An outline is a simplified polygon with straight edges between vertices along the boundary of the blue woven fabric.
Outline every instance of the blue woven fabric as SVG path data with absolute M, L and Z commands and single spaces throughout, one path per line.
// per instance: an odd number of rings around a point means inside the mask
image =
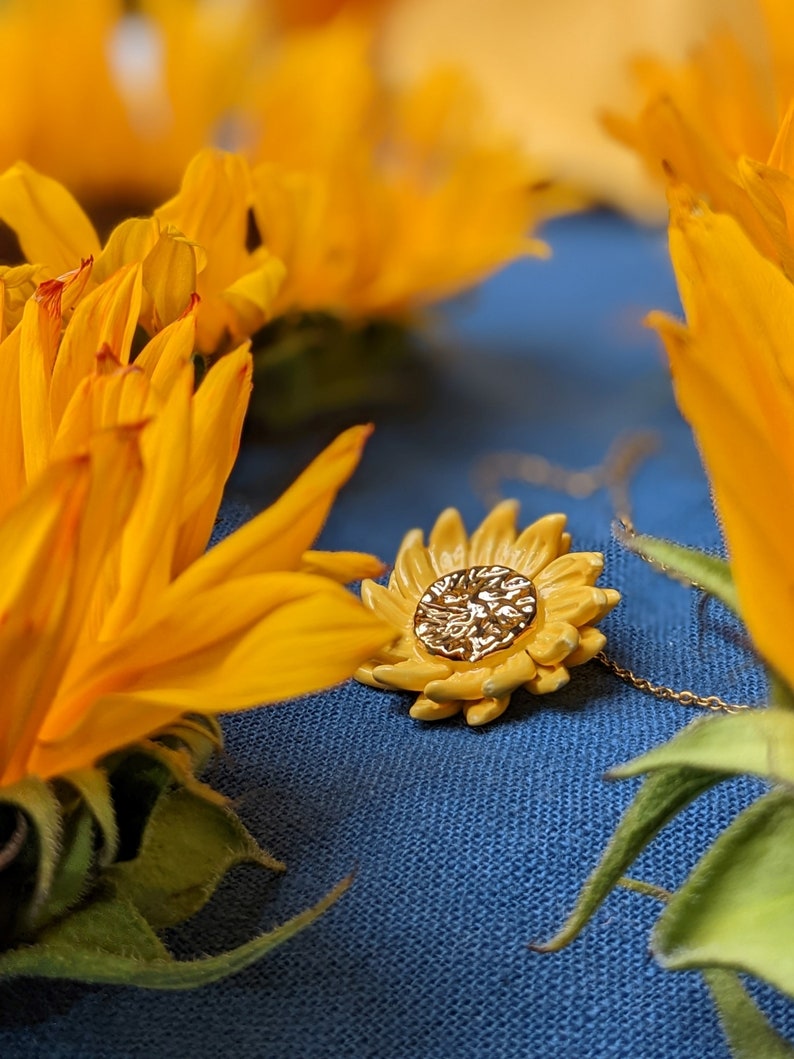
M 728 1054 L 704 987 L 696 973 L 664 973 L 647 954 L 647 940 L 659 908 L 649 898 L 621 891 L 611 896 L 582 938 L 561 955 L 537 955 L 525 945 L 557 930 L 638 784 L 605 784 L 603 771 L 671 736 L 692 714 L 637 693 L 594 664 L 578 669 L 564 692 L 542 699 L 517 696 L 504 720 L 483 731 L 468 730 L 458 719 L 431 727 L 408 719 L 409 696 L 349 684 L 302 701 L 227 719 L 227 755 L 212 779 L 233 798 L 256 837 L 289 866 L 278 880 L 243 869 L 175 941 L 181 954 L 234 944 L 308 906 L 354 868 L 353 889 L 323 919 L 264 961 L 226 982 L 190 994 L 161 994 L 24 981 L 0 987 L 0 1053 L 5 1057 L 295 1057 L 299 1059 L 545 1059 L 548 1055 L 603 1059 L 723 1059 Z M 323 546 L 369 549 L 390 560 L 404 531 L 416 524 L 428 528 L 443 506 L 456 504 L 472 528 L 484 514 L 469 477 L 478 457 L 504 449 L 534 452 L 576 467 L 598 463 L 618 433 L 640 427 L 660 430 L 664 448 L 639 474 L 633 492 L 637 525 L 649 532 L 712 548 L 720 547 L 708 491 L 688 430 L 677 415 L 657 341 L 639 325 L 645 310 L 677 307 L 663 236 L 599 214 L 559 222 L 549 229 L 553 261 L 520 263 L 454 310 L 439 360 L 440 380 L 423 411 L 379 425 L 356 479 L 343 494 L 323 534 Z M 653 679 L 738 700 L 762 701 L 763 680 L 740 630 L 715 603 L 704 607 L 694 594 L 661 578 L 610 542 L 611 507 L 602 494 L 581 502 L 516 484 L 526 522 L 552 509 L 567 510 L 577 548 L 603 548 L 608 556 L 604 583 L 620 588 L 625 600 L 605 623 L 613 656 Z M 670 888 L 680 883 L 706 844 L 757 793 L 758 785 L 739 779 L 710 792 L 661 835 L 637 865 L 634 875 Z M 264 506 L 325 438 L 304 438 L 276 452 L 250 448 L 243 453 L 232 491 L 254 507 Z M 793 1006 L 765 991 L 764 1000 L 777 1025 L 794 1037 Z

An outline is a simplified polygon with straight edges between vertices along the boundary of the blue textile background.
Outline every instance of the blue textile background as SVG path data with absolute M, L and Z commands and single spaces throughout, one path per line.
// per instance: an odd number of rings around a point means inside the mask
M 721 1059 L 728 1054 L 700 977 L 663 972 L 647 954 L 647 941 L 659 906 L 635 893 L 615 892 L 581 939 L 561 955 L 534 955 L 525 943 L 550 936 L 560 925 L 638 784 L 605 784 L 603 771 L 673 735 L 693 714 L 641 695 L 593 664 L 576 671 L 565 691 L 543 699 L 517 696 L 502 722 L 475 732 L 457 720 L 430 727 L 407 718 L 411 697 L 348 684 L 322 695 L 226 720 L 228 756 L 212 779 L 234 798 L 255 836 L 290 867 L 282 878 L 242 869 L 174 943 L 182 954 L 230 945 L 307 907 L 355 867 L 354 887 L 321 921 L 259 964 L 226 982 L 192 993 L 172 994 L 27 981 L 0 987 L 0 1056 L 295 1057 L 299 1059 L 538 1059 L 549 1056 Z M 618 433 L 647 426 L 661 432 L 664 449 L 639 473 L 633 491 L 637 523 L 648 532 L 715 549 L 720 544 L 706 484 L 688 430 L 677 415 L 657 341 L 639 322 L 649 308 L 677 308 L 664 238 L 602 213 L 550 225 L 553 261 L 517 264 L 451 313 L 439 362 L 440 380 L 422 410 L 380 424 L 359 473 L 340 499 L 321 539 L 322 546 L 372 550 L 391 561 L 403 532 L 417 524 L 427 529 L 444 505 L 457 505 L 472 529 L 485 512 L 471 485 L 472 466 L 484 454 L 507 449 L 537 453 L 578 468 L 599 462 Z M 606 622 L 612 656 L 653 679 L 742 701 L 762 701 L 764 682 L 740 630 L 721 609 L 657 575 L 610 542 L 610 501 L 602 494 L 578 501 L 516 483 L 526 522 L 550 510 L 567 510 L 577 548 L 603 548 L 608 556 L 604 583 L 620 588 L 625 600 Z M 662 834 L 636 866 L 635 876 L 671 888 L 680 883 L 704 846 L 760 788 L 740 779 L 715 789 Z M 243 452 L 231 493 L 254 507 L 264 506 L 327 439 L 316 435 L 270 451 L 250 446 Z M 793 1005 L 760 991 L 779 1028 L 794 1037 Z

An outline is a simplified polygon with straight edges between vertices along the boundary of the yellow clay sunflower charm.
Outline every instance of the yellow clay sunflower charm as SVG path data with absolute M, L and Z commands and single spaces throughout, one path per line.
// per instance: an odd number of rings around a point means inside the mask
M 569 667 L 585 663 L 604 647 L 606 637 L 593 626 L 621 600 L 618 591 L 594 586 L 604 566 L 601 552 L 570 552 L 571 537 L 565 530 L 565 515 L 550 513 L 519 533 L 516 526 L 518 503 L 509 499 L 496 506 L 469 539 L 458 511 L 450 507 L 440 515 L 425 545 L 421 530 L 409 531 L 402 543 L 387 587 L 366 579 L 360 591 L 365 605 L 398 628 L 399 638 L 356 671 L 356 679 L 375 687 L 420 692 L 409 714 L 423 721 L 444 719 L 463 711 L 468 725 L 479 726 L 498 718 L 508 706 L 512 692 L 523 686 L 535 695 L 556 691 L 569 681 Z

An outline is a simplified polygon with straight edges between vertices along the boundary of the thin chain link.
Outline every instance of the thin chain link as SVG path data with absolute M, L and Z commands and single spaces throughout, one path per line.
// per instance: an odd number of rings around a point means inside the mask
M 658 435 L 647 432 L 639 432 L 617 438 L 602 463 L 584 470 L 574 471 L 555 464 L 540 455 L 511 452 L 489 454 L 475 465 L 472 475 L 475 490 L 489 508 L 502 499 L 501 483 L 505 480 L 514 480 L 564 493 L 576 499 L 585 499 L 603 488 L 609 493 L 615 513 L 617 535 L 621 539 L 636 537 L 637 533 L 631 512 L 629 489 L 631 480 L 641 462 L 659 448 Z M 634 688 L 662 700 L 675 702 L 684 707 L 699 708 L 715 712 L 736 713 L 752 708 L 747 704 L 728 703 L 717 695 L 702 696 L 690 690 L 675 690 L 638 675 L 601 651 L 593 657 L 610 672 Z M 675 573 L 658 561 L 645 559 L 654 567 L 690 587 L 700 587 L 695 583 Z
M 638 676 L 630 669 L 621 665 L 602 651 L 593 658 L 616 676 L 636 689 L 662 700 L 672 701 L 686 707 L 702 708 L 715 712 L 738 713 L 751 708 L 748 704 L 729 703 L 716 695 L 701 696 L 690 690 L 677 691 L 664 685 L 655 684 L 646 678 Z

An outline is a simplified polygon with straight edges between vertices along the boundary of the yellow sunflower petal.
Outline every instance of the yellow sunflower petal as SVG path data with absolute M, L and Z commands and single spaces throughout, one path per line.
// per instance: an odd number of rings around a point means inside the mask
M 157 390 L 166 395 L 180 377 L 185 363 L 192 357 L 195 349 L 196 323 L 195 311 L 190 310 L 177 320 L 163 328 L 158 334 L 147 343 L 135 360 L 135 366 L 148 376 Z
M 16 707 L 4 709 L 0 726 L 0 783 L 11 783 L 25 774 L 25 762 L 63 671 L 64 657 L 57 650 L 60 632 L 67 617 L 69 591 L 74 573 L 80 514 L 87 490 L 89 465 L 85 460 L 50 467 L 0 524 L 0 612 L 5 616 L 0 628 L 0 661 L 2 665 L 5 702 Z
M 8 334 L 21 320 L 25 305 L 36 289 L 47 277 L 47 269 L 40 265 L 25 264 L 20 266 L 0 266 L 0 341 L 4 340 Z
M 537 670 L 536 664 L 526 650 L 521 650 L 511 656 L 494 670 L 492 674 L 483 684 L 483 691 L 486 696 L 493 698 L 499 698 L 510 693 L 523 685 L 534 676 Z
M 146 627 L 98 651 L 87 672 L 71 673 L 71 681 L 48 715 L 34 762 L 46 772 L 57 755 L 59 770 L 80 767 L 111 749 L 137 739 L 162 725 L 169 712 L 176 716 L 187 710 L 214 713 L 280 701 L 340 682 L 392 637 L 391 630 L 365 610 L 349 593 L 325 579 L 292 573 L 259 575 L 218 586 L 192 599 L 170 600 L 171 606 L 150 617 Z
M 409 716 L 416 720 L 431 721 L 446 719 L 460 713 L 464 707 L 464 703 L 460 701 L 436 702 L 429 699 L 423 695 L 419 695 L 409 710 Z
M 374 669 L 379 663 L 376 661 L 368 661 L 359 666 L 355 671 L 353 675 L 355 680 L 368 686 L 376 688 L 380 690 L 386 690 L 386 685 L 381 684 L 374 676 Z
M 599 630 L 591 626 L 579 627 L 579 646 L 565 659 L 566 667 L 571 667 L 583 664 L 591 659 L 606 646 L 606 636 Z
M 130 511 L 140 480 L 140 462 L 136 432 L 125 431 L 104 433 L 93 441 L 90 456 L 52 464 L 39 475 L 34 485 L 0 527 L 0 550 L 9 569 L 0 571 L 3 587 L 0 609 L 7 616 L 0 632 L 0 649 L 6 701 L 17 708 L 8 710 L 0 731 L 0 782 L 11 782 L 30 771 L 29 762 L 37 736 L 46 718 L 88 610 L 96 578 Z M 13 547 L 8 547 L 7 533 L 15 537 Z
M 53 428 L 49 403 L 49 379 L 46 373 L 46 366 L 50 358 L 50 345 L 55 349 L 56 343 L 52 337 L 51 319 L 46 309 L 33 298 L 26 305 L 20 327 L 19 370 L 19 390 L 21 409 L 21 423 L 26 479 L 31 480 L 47 466 L 53 439 Z
M 515 500 L 507 499 L 496 505 L 472 535 L 469 547 L 469 562 L 474 565 L 509 564 L 516 535 L 516 520 L 520 504 Z
M 300 565 L 301 572 L 318 574 L 328 577 L 342 584 L 347 584 L 356 580 L 377 578 L 384 573 L 385 565 L 375 556 L 365 553 L 347 551 L 341 552 L 326 552 L 309 550 L 303 554 Z
M 22 427 L 22 411 L 20 399 L 20 357 L 21 329 L 17 328 L 0 344 L 0 421 L 3 425 L 4 439 L 3 455 L 0 461 L 0 518 L 19 495 L 26 481 L 25 472 L 24 443 Z
M 389 588 L 396 588 L 408 599 L 412 600 L 414 605 L 427 589 L 437 578 L 438 574 L 424 545 L 422 530 L 413 529 L 403 538 L 389 582 Z
M 156 244 L 160 234 L 160 224 L 154 217 L 146 218 L 130 218 L 123 221 L 112 230 L 102 251 L 96 256 L 93 274 L 95 281 L 100 284 L 110 279 L 113 274 L 125 266 L 135 262 L 142 262 Z
M 516 540 L 514 548 L 515 568 L 533 580 L 555 558 L 560 554 L 562 533 L 566 523 L 566 516 L 562 514 L 550 514 L 539 519 L 523 530 Z
M 559 665 L 554 666 L 539 666 L 536 676 L 529 680 L 524 687 L 535 695 L 553 693 L 559 690 L 569 682 L 570 675 L 566 667 Z
M 118 636 L 149 601 L 159 596 L 170 583 L 179 523 L 175 516 L 185 492 L 189 464 L 191 419 L 190 410 L 193 387 L 193 368 L 187 364 L 180 384 L 174 386 L 156 418 L 144 428 L 141 440 L 142 454 L 146 471 L 137 502 L 127 524 L 120 556 L 117 594 L 102 626 L 102 638 Z
M 702 203 L 695 209 L 674 200 L 671 221 L 671 251 L 688 319 L 688 328 L 673 326 L 656 316 L 671 361 L 678 402 L 695 433 L 712 484 L 725 535 L 744 620 L 759 651 L 789 683 L 794 683 L 794 658 L 790 647 L 791 583 L 790 547 L 778 528 L 794 523 L 794 492 L 786 485 L 794 480 L 794 370 L 790 353 L 794 345 L 794 288 L 782 272 L 763 257 L 732 218 L 712 213 Z
M 461 517 L 457 509 L 449 508 L 442 512 L 431 530 L 428 541 L 428 551 L 438 574 L 442 574 L 465 567 L 467 563 L 468 539 Z
M 286 268 L 280 260 L 262 248 L 260 255 L 265 259 L 258 267 L 242 275 L 225 289 L 222 295 L 223 299 L 232 309 L 229 324 L 230 333 L 235 340 L 253 334 L 272 318 L 276 297 L 285 279 Z
M 140 310 L 142 285 L 140 264 L 133 264 L 117 272 L 109 280 L 83 299 L 75 310 L 63 336 L 53 371 L 50 395 L 53 424 L 57 426 L 72 394 L 83 378 L 93 371 L 95 355 L 105 347 L 122 364 L 128 363 L 132 340 Z
M 411 691 L 422 691 L 429 682 L 445 678 L 451 671 L 450 667 L 440 662 L 430 662 L 411 660 L 406 660 L 396 664 L 388 665 L 380 665 L 374 668 L 372 674 L 375 680 L 388 687 Z
M 99 255 L 101 247 L 93 226 L 72 195 L 57 181 L 40 174 L 24 162 L 19 162 L 0 176 L 0 219 L 15 232 L 23 252 L 30 263 L 47 265 L 55 275 L 77 267 L 82 259 Z
M 211 367 L 194 397 L 187 472 L 181 503 L 181 524 L 173 556 L 172 575 L 177 576 L 202 554 L 208 544 L 225 486 L 238 452 L 243 423 L 252 385 L 252 358 L 247 345 L 223 357 Z
M 380 614 L 398 629 L 405 630 L 413 627 L 413 611 L 399 594 L 391 593 L 386 587 L 368 579 L 361 584 L 361 599 L 373 611 Z
M 578 630 L 573 625 L 563 622 L 546 622 L 528 641 L 526 649 L 536 662 L 542 665 L 555 665 L 563 661 L 574 650 L 578 647 L 579 641 Z
M 442 679 L 435 679 L 428 683 L 424 689 L 425 694 L 429 699 L 438 702 L 454 699 L 460 699 L 465 700 L 483 697 L 483 684 L 491 675 L 493 671 L 489 668 L 483 667 L 454 673 L 450 676 Z
M 560 556 L 547 565 L 533 580 L 540 594 L 545 594 L 577 585 L 593 585 L 603 570 L 604 558 L 600 552 L 576 552 Z
M 478 702 L 464 703 L 463 710 L 466 722 L 469 726 L 476 727 L 487 724 L 501 716 L 506 710 L 510 700 L 509 694 L 496 698 L 485 698 Z
M 608 613 L 620 600 L 620 594 L 615 590 L 584 585 L 558 590 L 547 590 L 547 595 L 539 594 L 543 604 L 545 618 L 547 622 L 566 622 L 577 627 L 597 621 Z

